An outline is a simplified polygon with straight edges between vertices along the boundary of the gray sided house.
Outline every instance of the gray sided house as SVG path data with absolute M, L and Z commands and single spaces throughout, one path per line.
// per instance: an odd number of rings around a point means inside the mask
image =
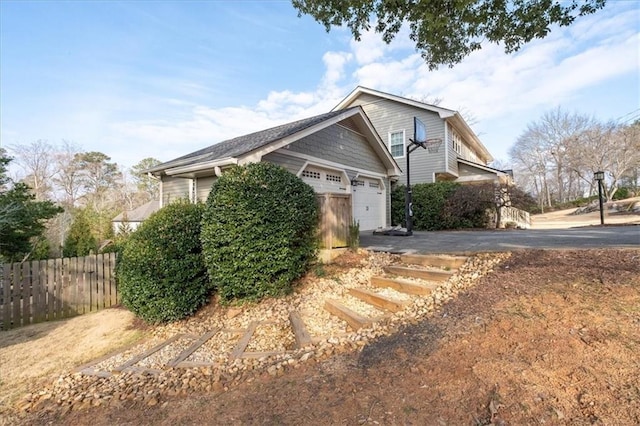
M 399 178 L 401 171 L 398 166 L 361 107 L 355 106 L 292 122 L 218 143 L 147 170 L 162 181 L 160 207 L 180 198 L 186 198 L 192 201 L 205 201 L 213 183 L 229 166 L 265 161 L 281 165 L 313 187 L 316 193 L 351 194 L 352 217 L 360 223 L 360 230 L 369 230 L 390 225 L 390 180 Z
M 456 111 L 359 86 L 355 89 L 332 110 L 337 111 L 356 106 L 362 107 L 377 132 L 402 170 L 406 170 L 406 148 L 414 137 L 414 117 L 418 118 L 425 126 L 429 149 L 417 149 L 410 154 L 411 184 L 432 183 L 438 181 L 453 181 L 465 184 L 483 183 L 487 182 L 505 184 L 513 184 L 513 179 L 510 171 L 500 170 L 487 166 L 494 159 L 489 152 L 460 114 Z M 531 225 L 528 213 L 509 206 L 501 207 L 501 227 L 514 222 L 518 227 L 527 228 Z M 406 173 L 397 181 L 406 185 Z
M 415 116 L 426 126 L 427 139 L 433 143 L 430 150 L 417 149 L 410 156 L 411 183 L 429 183 L 446 180 L 461 182 L 510 182 L 510 176 L 508 172 L 495 169 L 487 166 L 494 159 L 460 114 L 456 111 L 359 86 L 335 107 L 334 111 L 340 110 L 358 105 L 362 107 L 376 130 L 403 171 L 406 167 L 406 148 L 413 136 Z M 406 175 L 398 181 L 406 184 Z

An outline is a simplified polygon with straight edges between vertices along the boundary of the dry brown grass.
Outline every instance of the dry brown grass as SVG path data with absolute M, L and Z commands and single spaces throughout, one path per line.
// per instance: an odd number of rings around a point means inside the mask
M 37 389 L 39 384 L 51 377 L 90 361 L 120 347 L 128 345 L 141 337 L 142 333 L 133 327 L 134 315 L 129 311 L 122 309 L 106 309 L 99 312 L 80 316 L 65 320 L 38 324 L 7 331 L 0 331 L 0 417 L 7 413 L 9 408 L 21 397 L 32 389 Z

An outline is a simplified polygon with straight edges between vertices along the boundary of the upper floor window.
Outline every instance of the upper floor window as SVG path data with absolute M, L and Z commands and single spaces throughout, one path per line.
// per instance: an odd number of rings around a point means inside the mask
M 396 158 L 404 156 L 404 131 L 400 131 L 394 132 L 389 133 L 389 146 L 391 155 Z
M 454 151 L 460 155 L 462 155 L 462 139 L 458 133 L 453 129 L 451 129 L 451 135 L 452 147 Z

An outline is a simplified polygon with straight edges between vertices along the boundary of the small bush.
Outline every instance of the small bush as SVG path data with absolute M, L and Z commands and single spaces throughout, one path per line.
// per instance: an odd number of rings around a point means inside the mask
M 349 248 L 353 251 L 357 251 L 359 247 L 359 243 L 360 227 L 359 221 L 353 220 L 349 227 L 349 243 L 348 241 Z
M 174 321 L 192 314 L 207 301 L 211 288 L 208 282 L 203 260 L 200 239 L 203 205 L 180 202 L 168 205 L 151 216 L 124 242 L 117 266 L 116 274 L 124 305 L 144 320 L 151 323 Z
M 256 300 L 266 296 L 275 296 L 290 293 L 293 281 L 304 274 L 315 258 L 317 247 L 316 231 L 318 222 L 318 210 L 313 189 L 300 179 L 283 168 L 269 163 L 257 163 L 231 169 L 223 174 L 214 184 L 208 199 L 203 219 L 202 242 L 205 261 L 211 282 L 217 289 L 222 301 L 229 301 L 235 299 Z
M 621 200 L 633 197 L 635 195 L 634 194 L 629 188 L 625 187 L 621 187 L 617 189 L 612 198 L 614 200 Z

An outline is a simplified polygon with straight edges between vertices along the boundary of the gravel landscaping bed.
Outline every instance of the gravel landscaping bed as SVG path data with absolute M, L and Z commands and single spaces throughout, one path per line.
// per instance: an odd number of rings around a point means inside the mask
M 195 368 L 167 368 L 155 374 L 128 371 L 105 378 L 74 373 L 62 374 L 51 386 L 26 396 L 18 406 L 24 411 L 45 409 L 66 411 L 107 404 L 116 406 L 127 400 L 143 401 L 152 406 L 161 402 L 161 397 L 194 392 L 222 392 L 230 386 L 243 381 L 251 381 L 259 374 L 280 375 L 288 368 L 295 368 L 302 362 L 324 359 L 335 354 L 360 349 L 373 339 L 390 333 L 400 325 L 413 322 L 432 314 L 444 303 L 475 283 L 477 279 L 491 271 L 495 265 L 510 256 L 503 253 L 481 254 L 471 258 L 451 277 L 429 296 L 409 296 L 392 290 L 369 286 L 371 276 L 383 274 L 382 267 L 399 262 L 399 256 L 381 253 L 365 253 L 361 262 L 339 275 L 309 278 L 292 295 L 279 299 L 271 299 L 245 306 L 221 308 L 212 304 L 189 319 L 152 328 L 150 339 L 144 343 L 92 366 L 94 370 L 109 371 L 177 334 L 185 335 L 136 365 L 140 367 L 160 369 L 203 334 L 217 328 L 221 330 L 184 361 L 195 363 L 216 363 L 211 365 Z M 355 332 L 323 309 L 325 299 L 335 299 L 365 316 L 385 318 L 369 327 Z M 396 314 L 386 314 L 348 295 L 347 290 L 353 287 L 364 287 L 395 299 L 408 301 L 406 308 Z M 260 322 L 246 349 L 250 352 L 282 351 L 282 354 L 230 360 L 229 354 L 250 324 L 255 321 Z M 300 312 L 307 328 L 315 342 L 306 348 L 294 350 L 294 337 L 289 325 L 289 314 L 292 310 Z

